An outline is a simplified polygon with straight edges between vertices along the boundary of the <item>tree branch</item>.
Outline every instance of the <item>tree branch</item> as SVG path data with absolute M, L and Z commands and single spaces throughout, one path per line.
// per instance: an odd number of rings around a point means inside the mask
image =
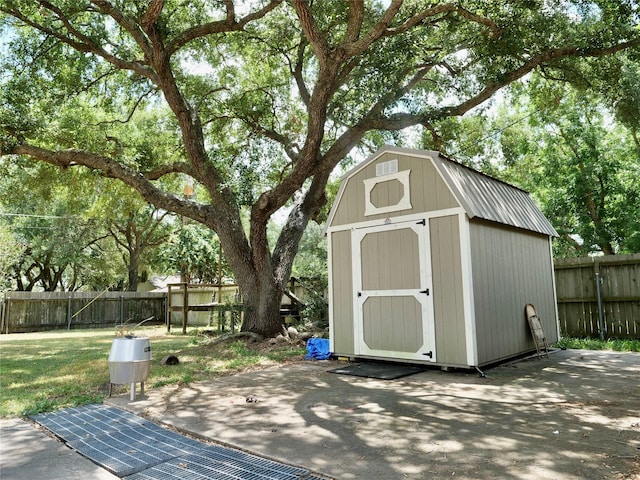
M 176 173 L 182 173 L 194 177 L 194 171 L 193 167 L 190 163 L 186 162 L 174 162 L 146 172 L 144 172 L 144 176 L 151 181 L 159 179 L 166 175 Z
M 298 16 L 301 26 L 306 38 L 319 61 L 321 66 L 328 61 L 330 54 L 330 49 L 325 37 L 321 32 L 317 25 L 309 8 L 307 0 L 291 0 Z
M 237 20 L 235 18 L 234 6 L 232 1 L 225 1 L 226 11 L 226 15 L 224 20 L 211 22 L 193 27 L 184 31 L 169 43 L 166 48 L 170 57 L 177 51 L 192 41 L 199 38 L 210 35 L 227 32 L 240 31 L 249 23 L 265 16 L 281 4 L 283 0 L 272 0 L 264 7 Z
M 173 164 L 173 170 L 169 171 L 171 167 L 164 167 L 153 172 L 146 176 L 139 172 L 117 162 L 108 157 L 83 151 L 73 150 L 54 151 L 24 143 L 14 147 L 11 154 L 27 156 L 63 168 L 82 166 L 97 170 L 105 177 L 117 179 L 137 190 L 145 200 L 158 207 L 196 220 L 206 225 L 213 226 L 217 225 L 215 203 L 208 207 L 195 204 L 158 188 L 151 183 L 153 179 L 160 178 L 162 172 L 166 173 L 187 171 L 186 164 L 180 163 Z
M 308 107 L 310 102 L 310 93 L 304 81 L 303 73 L 304 63 L 304 53 L 308 44 L 305 38 L 302 37 L 297 49 L 297 57 L 295 67 L 292 71 L 293 76 L 296 82 L 303 103 Z
M 550 66 L 555 62 L 565 58 L 585 57 L 584 58 L 604 56 L 633 47 L 640 46 L 640 38 L 638 38 L 609 47 L 596 49 L 581 49 L 573 46 L 547 50 L 531 58 L 519 67 L 502 75 L 499 81 L 487 84 L 481 91 L 455 106 L 447 106 L 428 112 L 420 114 L 398 113 L 385 117 L 370 120 L 369 127 L 374 129 L 395 131 L 420 124 L 426 124 L 445 117 L 461 116 L 487 100 L 503 87 L 523 77 L 535 69 L 545 65 Z
M 0 6 L 0 11 L 4 12 L 20 20 L 26 24 L 41 32 L 54 38 L 76 50 L 82 52 L 95 54 L 120 69 L 133 71 L 144 77 L 156 82 L 156 78 L 154 72 L 147 66 L 137 61 L 126 61 L 109 53 L 98 45 L 92 39 L 75 28 L 60 9 L 43 0 L 40 2 L 42 6 L 54 14 L 66 28 L 70 36 L 61 33 L 51 28 L 30 19 L 18 10 Z
M 348 21 L 345 36 L 345 42 L 352 43 L 356 41 L 359 37 L 361 32 L 364 15 L 364 0 L 352 0 L 349 2 Z
M 90 0 L 102 13 L 109 16 L 115 20 L 117 24 L 130 34 L 143 53 L 148 62 L 152 54 L 152 49 L 149 40 L 138 24 L 132 19 L 124 15 L 121 10 L 115 7 L 107 0 Z M 151 10 L 157 7 L 153 1 L 149 8 Z
M 145 31 L 149 28 L 150 25 L 154 24 L 157 20 L 164 6 L 164 0 L 152 0 L 149 4 L 148 8 L 143 16 L 140 20 L 140 24 Z
M 130 112 L 125 120 L 116 119 L 107 121 L 98 122 L 97 124 L 92 125 L 97 126 L 108 124 L 117 123 L 125 124 L 129 122 L 133 116 L 141 102 L 149 95 L 155 91 L 155 88 L 153 88 L 148 90 L 137 99 Z

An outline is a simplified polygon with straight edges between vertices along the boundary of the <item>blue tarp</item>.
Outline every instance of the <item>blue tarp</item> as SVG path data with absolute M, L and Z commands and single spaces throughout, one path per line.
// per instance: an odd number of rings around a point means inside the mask
M 310 360 L 322 360 L 327 359 L 331 356 L 329 340 L 322 338 L 310 338 L 307 342 L 306 346 L 307 352 L 305 359 Z

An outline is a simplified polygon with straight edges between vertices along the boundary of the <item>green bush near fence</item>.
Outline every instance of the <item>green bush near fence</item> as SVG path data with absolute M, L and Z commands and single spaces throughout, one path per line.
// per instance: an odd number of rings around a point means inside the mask
M 559 348 L 577 349 L 598 350 L 607 350 L 627 352 L 640 352 L 640 339 L 610 339 L 604 340 L 592 338 L 562 338 L 553 346 Z
M 0 335 L 0 417 L 36 414 L 61 408 L 101 402 L 108 393 L 110 380 L 108 364 L 108 357 L 115 330 L 79 330 L 70 331 L 47 332 L 39 335 L 28 334 Z M 287 344 L 268 347 L 263 344 L 248 345 L 242 340 L 213 344 L 210 338 L 198 334 L 197 329 L 190 329 L 187 335 L 178 332 L 167 335 L 164 327 L 146 328 L 137 335 L 149 335 L 152 348 L 153 362 L 146 388 L 210 379 L 252 368 L 283 362 L 292 358 L 301 359 L 305 352 L 304 348 Z M 158 363 L 165 355 L 176 355 L 180 361 L 178 366 L 162 366 Z M 113 393 L 124 394 L 127 390 L 122 386 L 117 386 Z

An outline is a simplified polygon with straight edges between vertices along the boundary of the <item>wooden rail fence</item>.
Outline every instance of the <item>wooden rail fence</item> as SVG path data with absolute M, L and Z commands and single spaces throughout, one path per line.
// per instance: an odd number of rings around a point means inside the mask
M 561 335 L 571 337 L 596 337 L 627 339 L 640 339 L 640 253 L 630 255 L 616 255 L 555 260 L 555 272 L 558 307 Z
M 113 327 L 126 323 L 132 326 L 145 319 L 153 317 L 160 323 L 166 323 L 166 293 L 138 292 L 6 292 L 1 304 L 0 315 L 0 333 L 14 333 L 60 329 L 94 328 Z

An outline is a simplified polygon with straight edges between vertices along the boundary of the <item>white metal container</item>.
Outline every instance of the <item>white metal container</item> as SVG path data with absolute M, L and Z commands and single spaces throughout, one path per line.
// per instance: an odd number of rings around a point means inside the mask
M 144 393 L 144 382 L 148 376 L 152 359 L 150 341 L 148 337 L 133 337 L 127 336 L 114 339 L 109 356 L 108 361 L 110 373 L 111 384 L 131 384 L 131 389 L 130 400 L 135 400 L 135 383 L 141 382 L 141 392 Z

